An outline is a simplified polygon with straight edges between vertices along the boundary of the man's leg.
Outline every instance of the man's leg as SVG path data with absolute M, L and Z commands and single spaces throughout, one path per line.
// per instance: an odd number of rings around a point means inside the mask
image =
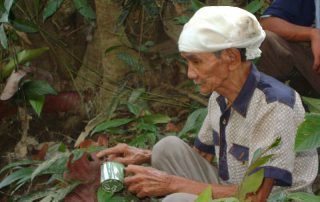
M 180 139 L 174 136 L 169 136 L 161 140 L 153 147 L 152 154 L 152 167 L 153 167 L 166 172 L 170 174 L 179 176 L 183 177 L 197 181 L 204 182 L 210 184 L 214 183 L 218 183 L 217 170 L 205 159 L 196 152 L 187 144 Z M 161 202 L 193 202 L 199 196 L 195 195 L 186 193 L 175 193 L 165 197 Z
M 161 140 L 153 147 L 152 154 L 152 167 L 153 167 L 166 172 L 170 174 L 179 176 L 187 178 L 193 180 L 208 183 L 218 183 L 217 172 L 216 168 L 214 167 L 205 159 L 196 152 L 187 144 L 177 137 L 173 136 L 169 136 Z

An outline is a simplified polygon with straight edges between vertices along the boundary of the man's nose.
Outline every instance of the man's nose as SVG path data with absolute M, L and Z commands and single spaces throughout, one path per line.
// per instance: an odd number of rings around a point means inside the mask
M 193 65 L 188 64 L 188 70 L 187 75 L 189 79 L 195 79 L 197 76 L 196 72 L 195 72 L 193 67 L 191 66 Z

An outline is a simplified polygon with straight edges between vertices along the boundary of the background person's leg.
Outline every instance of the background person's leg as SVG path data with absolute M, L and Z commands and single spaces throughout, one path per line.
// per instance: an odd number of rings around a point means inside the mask
M 197 181 L 208 183 L 218 183 L 217 172 L 216 168 L 213 166 L 205 159 L 196 152 L 187 144 L 180 139 L 174 136 L 169 136 L 161 140 L 153 147 L 152 154 L 152 167 L 153 167 L 166 172 L 170 174 L 179 176 L 183 177 Z

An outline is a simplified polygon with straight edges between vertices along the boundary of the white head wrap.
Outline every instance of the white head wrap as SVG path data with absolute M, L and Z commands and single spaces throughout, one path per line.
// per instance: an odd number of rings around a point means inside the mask
M 265 33 L 254 15 L 242 9 L 236 7 L 222 6 L 209 6 L 199 9 L 189 21 L 189 22 L 185 24 L 179 38 L 178 44 L 180 52 L 214 52 L 230 48 L 246 48 L 246 59 L 252 59 L 256 58 L 261 55 L 260 46 L 265 37 Z

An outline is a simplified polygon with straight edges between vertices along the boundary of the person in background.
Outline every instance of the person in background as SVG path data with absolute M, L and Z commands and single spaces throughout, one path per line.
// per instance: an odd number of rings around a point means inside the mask
M 201 94 L 210 95 L 207 115 L 192 148 L 176 136 L 169 136 L 162 139 L 150 150 L 136 148 L 125 144 L 119 144 L 114 147 L 99 152 L 96 157 L 103 158 L 107 157 L 108 161 L 117 161 L 127 165 L 125 183 L 129 191 L 135 194 L 139 197 L 154 196 L 164 197 L 163 202 L 193 202 L 202 191 L 211 185 L 213 198 L 233 197 L 247 170 L 255 151 L 260 148 L 265 148 L 272 144 L 280 136 L 283 143 L 269 152 L 275 156 L 268 163 L 258 169 L 264 169 L 264 180 L 258 191 L 249 195 L 254 202 L 261 202 L 266 200 L 272 190 L 283 189 L 289 191 L 311 191 L 311 186 L 317 174 L 318 164 L 317 150 L 295 154 L 294 149 L 294 141 L 298 125 L 304 120 L 304 110 L 298 93 L 278 80 L 259 72 L 251 61 L 261 55 L 259 47 L 265 37 L 265 33 L 254 15 L 240 8 L 224 6 L 211 6 L 199 9 L 184 27 L 180 35 L 178 44 L 181 55 L 188 63 L 188 77 L 194 81 L 199 87 Z M 210 163 L 216 157 L 219 166 L 214 166 Z M 145 163 L 150 163 L 152 167 L 140 166 Z
M 320 12 L 320 0 L 275 0 L 266 10 L 259 20 L 264 30 L 266 30 L 266 39 L 261 46 L 262 56 L 258 61 L 257 66 L 261 71 L 282 81 L 290 80 L 294 87 L 302 94 L 307 95 L 310 90 L 305 88 L 313 88 L 314 93 L 310 93 L 311 96 L 320 97 Z M 307 86 L 302 81 L 306 81 Z M 299 76 L 303 80 L 299 80 Z

